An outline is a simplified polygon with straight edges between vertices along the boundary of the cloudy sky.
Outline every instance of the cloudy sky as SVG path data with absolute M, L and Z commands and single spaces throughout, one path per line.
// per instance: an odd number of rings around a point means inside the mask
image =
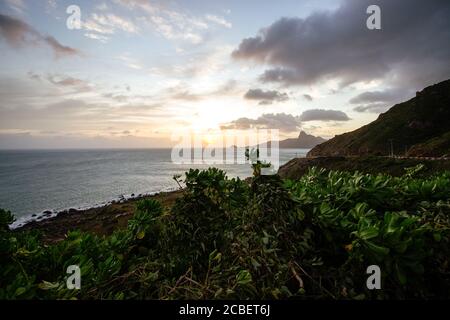
M 220 129 L 272 128 L 280 130 L 282 137 L 295 137 L 301 129 L 327 138 L 366 125 L 394 104 L 413 97 L 417 90 L 450 77 L 450 1 L 444 0 L 282 0 L 278 1 L 244 0 L 215 1 L 209 0 L 115 0 L 109 1 L 45 0 L 0 0 L 0 148 L 164 147 L 176 143 L 170 141 L 172 132 L 181 128 L 209 131 Z M 366 27 L 367 7 L 376 3 L 381 9 L 381 30 L 370 30 Z M 81 15 L 80 29 L 68 28 L 67 21 L 70 16 L 66 11 L 70 5 L 79 6 Z

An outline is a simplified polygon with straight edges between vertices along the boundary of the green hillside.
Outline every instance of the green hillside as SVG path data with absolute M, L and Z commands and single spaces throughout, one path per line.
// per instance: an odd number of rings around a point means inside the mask
M 405 102 L 396 105 L 386 112 L 382 114 L 373 122 L 354 131 L 339 135 L 315 147 L 309 152 L 307 156 L 366 155 L 388 155 L 392 144 L 394 155 L 400 155 L 429 156 L 441 156 L 447 154 L 450 146 L 450 79 L 426 88 L 422 91 L 417 93 L 415 97 Z

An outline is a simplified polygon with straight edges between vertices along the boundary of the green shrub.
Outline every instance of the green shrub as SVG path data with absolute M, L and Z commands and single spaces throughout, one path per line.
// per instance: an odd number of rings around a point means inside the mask
M 135 215 L 129 220 L 127 228 L 104 237 L 82 232 L 70 232 L 65 239 L 55 244 L 43 244 L 38 233 L 9 231 L 13 217 L 8 211 L 0 210 L 0 299 L 100 299 L 281 299 L 286 298 L 309 299 L 363 299 L 449 298 L 450 286 L 450 173 L 443 173 L 427 178 L 418 178 L 412 168 L 402 177 L 320 170 L 313 168 L 299 180 L 282 180 L 277 176 L 256 175 L 249 183 L 236 179 L 229 179 L 223 171 L 212 168 L 203 171 L 191 169 L 185 176 L 183 194 L 171 208 L 163 208 L 159 202 L 149 199 L 137 202 Z M 369 291 L 366 286 L 366 268 L 373 264 L 379 265 L 382 272 L 382 290 Z M 80 266 L 82 277 L 81 290 L 67 290 L 66 285 L 66 268 L 73 264 Z

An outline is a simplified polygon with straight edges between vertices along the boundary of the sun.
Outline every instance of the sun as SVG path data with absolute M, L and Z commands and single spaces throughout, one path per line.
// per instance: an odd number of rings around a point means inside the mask
M 204 143 L 208 144 L 206 145 L 211 145 L 217 142 L 217 137 L 211 134 L 205 134 L 207 135 L 203 135 L 203 139 L 202 139 Z

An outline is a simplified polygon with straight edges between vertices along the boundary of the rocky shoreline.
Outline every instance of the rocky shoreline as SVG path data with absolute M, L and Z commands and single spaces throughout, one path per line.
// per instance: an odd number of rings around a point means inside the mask
M 23 227 L 28 224 L 35 222 L 41 222 L 47 219 L 68 214 L 73 214 L 81 212 L 85 212 L 94 209 L 98 209 L 117 204 L 123 204 L 129 201 L 135 201 L 150 197 L 161 193 L 174 191 L 172 190 L 164 190 L 164 191 L 149 193 L 140 194 L 136 195 L 133 193 L 127 196 L 121 195 L 113 200 L 106 202 L 76 208 L 72 207 L 60 210 L 45 210 L 40 213 L 34 213 L 30 216 L 21 218 L 13 223 L 10 227 L 13 229 L 19 229 Z
M 170 207 L 175 201 L 182 194 L 182 190 L 162 192 L 151 195 L 144 195 L 126 199 L 125 198 L 113 201 L 105 205 L 83 209 L 70 209 L 55 213 L 48 211 L 43 212 L 43 219 L 30 221 L 22 226 L 17 227 L 14 231 L 18 232 L 32 230 L 37 230 L 41 232 L 45 243 L 51 243 L 63 240 L 68 231 L 75 230 L 88 231 L 100 235 L 106 235 L 112 233 L 114 229 L 126 227 L 128 221 L 134 213 L 136 202 L 143 199 L 152 198 L 161 202 L 163 206 Z

